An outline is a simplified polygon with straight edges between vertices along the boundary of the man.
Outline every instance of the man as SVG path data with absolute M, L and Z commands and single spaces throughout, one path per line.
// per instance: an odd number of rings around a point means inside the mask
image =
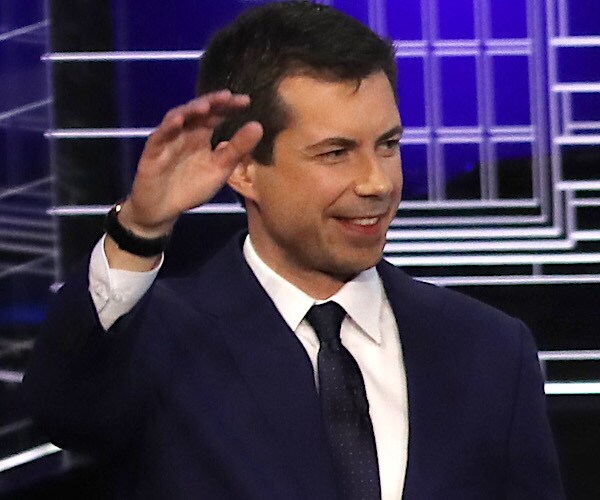
M 146 144 L 129 197 L 108 214 L 107 235 L 94 249 L 89 264 L 64 285 L 36 346 L 24 384 L 35 416 L 59 445 L 109 457 L 122 498 L 311 499 L 561 499 L 559 474 L 544 406 L 543 385 L 531 336 L 520 322 L 471 299 L 415 281 L 381 259 L 386 232 L 399 204 L 402 182 L 398 144 L 402 130 L 396 104 L 393 48 L 359 23 L 330 8 L 305 2 L 271 3 L 249 11 L 213 39 L 201 63 L 197 99 L 169 112 Z M 226 182 L 243 198 L 248 218 L 248 235 L 239 235 L 194 275 L 183 279 L 155 279 L 169 234 L 181 212 L 208 201 Z

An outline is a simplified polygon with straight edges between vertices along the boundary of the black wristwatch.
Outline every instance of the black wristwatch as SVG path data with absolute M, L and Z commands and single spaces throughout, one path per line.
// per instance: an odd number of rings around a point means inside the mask
M 143 257 L 151 257 L 160 255 L 166 248 L 170 238 L 170 234 L 151 239 L 138 236 L 128 229 L 121 225 L 118 219 L 118 213 L 121 211 L 123 200 L 114 205 L 107 214 L 105 221 L 105 232 L 115 241 L 119 248 L 132 254 Z

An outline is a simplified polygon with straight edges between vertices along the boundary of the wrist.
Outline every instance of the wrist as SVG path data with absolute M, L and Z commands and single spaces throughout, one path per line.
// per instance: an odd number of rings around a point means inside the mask
M 163 253 L 168 244 L 172 227 L 172 223 L 164 227 L 158 226 L 153 228 L 149 228 L 134 224 L 131 219 L 126 208 L 126 202 L 124 201 L 115 204 L 107 214 L 105 222 L 105 229 L 107 233 L 120 249 L 137 256 L 146 258 L 155 257 Z
M 114 204 L 121 207 L 118 211 L 118 221 L 122 226 L 136 235 L 141 238 L 153 239 L 168 235 L 172 232 L 175 221 L 154 222 L 154 223 L 147 222 L 143 212 L 139 215 L 135 205 L 128 197 Z

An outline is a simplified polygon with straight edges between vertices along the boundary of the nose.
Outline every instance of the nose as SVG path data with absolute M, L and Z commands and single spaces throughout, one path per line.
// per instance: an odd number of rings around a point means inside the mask
M 391 166 L 388 158 L 387 163 L 376 155 L 374 154 L 366 158 L 362 159 L 359 169 L 359 174 L 355 186 L 355 192 L 358 196 L 365 197 L 374 197 L 383 198 L 390 195 L 394 187 L 390 172 L 389 170 Z M 400 168 L 398 164 L 397 168 Z

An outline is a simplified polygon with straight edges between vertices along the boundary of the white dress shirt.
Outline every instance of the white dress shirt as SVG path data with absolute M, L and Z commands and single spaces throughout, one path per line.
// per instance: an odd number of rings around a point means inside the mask
M 401 500 L 407 463 L 408 443 L 408 404 L 406 379 L 398 328 L 380 278 L 374 267 L 361 273 L 328 299 L 339 303 L 348 313 L 341 326 L 341 341 L 358 363 L 364 380 L 376 442 L 379 466 L 382 500 Z M 146 273 L 140 273 L 109 269 L 103 246 L 103 238 L 96 246 L 92 254 L 89 273 L 91 294 L 102 325 L 106 330 L 122 315 L 128 312 L 150 287 L 156 276 L 158 268 Z M 306 351 L 312 363 L 315 376 L 315 384 L 318 385 L 317 357 L 319 344 L 316 334 L 304 317 L 313 304 L 325 302 L 315 300 L 274 272 L 257 254 L 248 236 L 243 249 L 246 261 L 292 331 L 296 334 Z

